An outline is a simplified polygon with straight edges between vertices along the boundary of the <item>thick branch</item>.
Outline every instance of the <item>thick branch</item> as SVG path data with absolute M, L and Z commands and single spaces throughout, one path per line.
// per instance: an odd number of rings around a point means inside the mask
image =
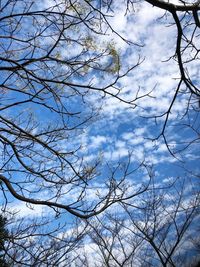
M 155 6 L 168 11 L 170 12 L 177 11 L 196 11 L 200 10 L 200 6 L 198 1 L 196 4 L 190 5 L 184 4 L 186 5 L 177 5 L 167 2 L 159 0 L 147 0 L 145 1 L 153 5 L 154 6 Z

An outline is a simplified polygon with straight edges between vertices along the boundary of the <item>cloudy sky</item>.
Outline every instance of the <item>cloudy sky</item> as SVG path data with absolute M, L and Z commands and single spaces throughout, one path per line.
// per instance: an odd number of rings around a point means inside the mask
M 109 176 L 109 172 L 117 166 L 119 162 L 126 163 L 131 155 L 130 162 L 131 168 L 137 168 L 142 162 L 151 167 L 155 180 L 156 186 L 165 185 L 178 177 L 191 177 L 185 183 L 186 190 L 192 189 L 191 182 L 198 185 L 195 178 L 199 173 L 199 144 L 198 135 L 199 119 L 198 114 L 199 110 L 198 99 L 192 99 L 192 105 L 188 108 L 189 93 L 185 93 L 185 86 L 182 84 L 181 93 L 177 97 L 167 118 L 167 112 L 171 103 L 178 85 L 180 76 L 178 65 L 174 57 L 176 46 L 177 29 L 172 20 L 171 16 L 163 11 L 144 2 L 134 4 L 134 8 L 130 7 L 129 12 L 123 1 L 117 1 L 107 13 L 111 16 L 107 18 L 112 28 L 107 30 L 105 35 L 94 41 L 90 48 L 95 47 L 104 50 L 104 45 L 112 44 L 119 57 L 120 68 L 119 75 L 135 66 L 129 73 L 120 79 L 116 85 L 120 89 L 118 97 L 113 97 L 117 89 L 108 87 L 106 96 L 95 91 L 88 95 L 88 102 L 99 111 L 95 118 L 77 134 L 76 138 L 72 137 L 67 145 L 67 149 L 80 148 L 78 156 L 83 157 L 88 166 L 98 159 L 102 162 L 100 175 L 94 182 L 92 188 L 87 190 L 87 201 L 92 202 L 98 194 L 105 193 L 103 184 Z M 31 207 L 14 199 L 10 207 L 19 211 L 19 216 L 38 216 L 50 214 L 50 210 L 41 206 Z M 92 86 L 101 87 L 112 82 L 114 74 L 109 73 L 102 76 L 92 72 L 77 78 L 78 83 L 92 81 Z M 141 169 L 128 177 L 128 184 L 137 189 L 137 185 L 149 182 L 146 170 Z M 198 84 L 200 75 L 200 65 L 198 61 L 188 61 L 187 70 L 195 84 Z M 70 45 L 59 50 L 59 57 L 72 57 L 79 53 L 74 45 Z M 76 188 L 58 200 L 63 203 L 75 201 L 80 192 Z M 56 119 L 36 110 L 35 113 L 41 121 L 45 122 Z M 48 198 L 49 191 L 42 190 L 36 197 Z M 189 58 L 193 52 L 187 49 L 183 57 Z M 50 6 L 54 1 L 47 0 L 41 5 Z M 186 35 L 191 36 L 192 26 L 187 29 Z M 76 101 L 69 105 L 76 108 L 80 104 Z M 66 214 L 64 214 L 60 221 L 66 220 Z M 90 243 L 86 251 L 91 250 Z M 165 126 L 164 139 L 162 133 Z M 69 31 L 69 36 L 75 34 Z M 69 223 L 72 218 L 68 215 Z M 116 177 L 120 178 L 120 171 Z M 134 100 L 131 104 L 125 103 Z M 128 193 L 132 190 L 130 186 Z M 83 32 L 81 36 L 87 34 Z
M 112 43 L 119 56 L 120 68 L 120 74 L 140 62 L 137 66 L 119 81 L 117 85 L 120 89 L 119 98 L 128 102 L 135 99 L 132 104 L 127 104 L 109 94 L 116 93 L 114 88 L 107 88 L 108 95 L 104 98 L 96 92 L 90 94 L 89 101 L 96 108 L 100 110 L 98 116 L 75 139 L 71 139 L 68 147 L 81 147 L 80 154 L 89 164 L 99 158 L 103 162 L 105 167 L 102 177 L 106 175 L 107 170 L 106 165 L 114 166 L 120 161 L 126 161 L 131 152 L 131 162 L 135 167 L 143 161 L 152 166 L 156 175 L 156 180 L 159 184 L 163 180 L 174 178 L 185 174 L 186 168 L 198 175 L 199 146 L 197 138 L 198 118 L 191 108 L 186 116 L 184 116 L 187 108 L 188 94 L 179 94 L 170 112 L 165 130 L 165 142 L 161 134 L 166 121 L 166 115 L 178 85 L 180 75 L 177 63 L 173 58 L 175 52 L 177 31 L 170 15 L 159 9 L 144 2 L 136 4 L 127 13 L 127 8 L 123 1 L 118 1 L 107 14 L 111 15 L 107 18 L 113 31 L 108 29 L 105 36 L 100 36 L 99 41 L 93 41 L 97 48 Z M 102 77 L 92 73 L 89 77 L 92 81 L 92 85 L 101 87 L 112 82 L 113 77 L 109 74 Z M 197 83 L 200 75 L 198 62 L 187 63 L 187 68 L 192 78 Z M 68 48 L 63 47 L 59 52 L 62 56 L 67 57 L 70 49 L 70 56 L 80 53 L 69 44 Z M 43 210 L 41 206 L 37 211 L 28 210 L 25 204 L 16 202 L 12 205 L 22 206 L 22 214 L 33 212 L 36 216 Z M 146 177 L 145 173 L 139 173 L 136 178 L 129 177 L 134 183 L 134 179 L 145 181 Z M 38 111 L 38 118 L 43 121 L 51 119 Z M 48 7 L 52 5 L 52 1 L 45 1 L 42 5 Z M 188 121 L 194 121 L 193 128 L 188 127 Z M 88 78 L 83 76 L 81 81 L 78 77 L 79 82 L 85 82 Z M 195 99 L 192 107 L 199 107 Z M 91 192 L 90 198 L 95 197 L 95 192 Z M 187 32 L 189 37 L 190 27 Z M 87 34 L 82 31 L 81 35 Z M 185 88 L 183 84 L 183 93 Z

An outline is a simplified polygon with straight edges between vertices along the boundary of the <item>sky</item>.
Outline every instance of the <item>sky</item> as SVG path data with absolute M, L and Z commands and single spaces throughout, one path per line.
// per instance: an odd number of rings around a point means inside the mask
M 113 5 L 108 20 L 114 32 L 108 29 L 106 35 L 95 41 L 94 46 L 103 47 L 112 44 L 119 55 L 121 73 L 130 67 L 136 65 L 138 61 L 141 63 L 120 80 L 116 85 L 122 88 L 118 96 L 126 101 L 141 96 L 131 106 L 110 95 L 116 92 L 114 88 L 108 88 L 106 97 L 95 91 L 88 95 L 87 102 L 79 107 L 79 98 L 67 100 L 72 110 L 80 108 L 84 115 L 88 115 L 90 108 L 94 107 L 99 111 L 97 116 L 87 126 L 71 137 L 66 149 L 80 147 L 79 154 L 89 166 L 98 159 L 102 162 L 101 173 L 94 182 L 93 188 L 88 190 L 86 198 L 88 203 L 92 203 L 99 192 L 104 194 L 106 190 L 104 184 L 111 171 L 121 162 L 126 163 L 131 153 L 130 168 L 136 168 L 142 162 L 151 167 L 156 185 L 164 185 L 178 177 L 187 178 L 185 182 L 186 193 L 188 197 L 191 188 L 195 186 L 199 187 L 199 183 L 196 177 L 199 173 L 199 148 L 198 131 L 199 127 L 198 104 L 195 98 L 189 112 L 185 116 L 188 100 L 188 95 L 184 93 L 186 89 L 182 86 L 182 93 L 177 97 L 169 116 L 165 132 L 168 148 L 161 134 L 167 115 L 163 115 L 168 109 L 178 84 L 180 75 L 178 65 L 173 58 L 175 51 L 177 31 L 175 25 L 171 24 L 172 18 L 161 10 L 144 2 L 134 4 L 134 10 L 130 8 L 130 12 L 126 15 L 126 7 L 122 0 Z M 19 211 L 18 216 L 23 217 L 39 217 L 43 215 L 48 216 L 52 213 L 49 208 L 39 206 L 30 208 L 25 203 L 15 200 L 10 196 L 13 201 L 9 206 L 13 209 Z M 93 86 L 102 86 L 111 82 L 113 78 L 111 74 L 97 75 L 94 71 L 79 77 L 73 76 L 74 80 L 81 83 L 91 80 Z M 129 176 L 127 181 L 131 187 L 137 188 L 138 183 L 148 183 L 147 171 L 142 169 Z M 192 61 L 187 64 L 187 69 L 195 83 L 199 84 L 200 70 L 200 65 L 198 61 Z M 51 116 L 43 110 L 35 108 L 33 110 L 36 119 L 44 123 L 56 123 L 56 117 Z M 62 58 L 75 56 L 80 52 L 72 44 L 68 46 L 61 46 L 59 52 Z M 79 189 L 74 188 L 71 192 L 60 199 L 62 203 L 71 202 L 76 199 Z M 39 196 L 48 198 L 49 190 L 40 192 Z M 58 219 L 62 222 L 66 220 L 66 212 Z M 42 5 L 50 6 L 53 1 L 46 0 Z M 71 223 L 72 217 L 67 213 L 67 221 Z M 192 52 L 186 50 L 185 57 L 189 57 Z M 194 128 L 187 126 L 189 120 Z M 90 242 L 86 250 L 91 251 Z M 120 178 L 120 170 L 115 179 Z M 110 208 L 111 211 L 117 209 L 115 206 Z M 15 115 L 12 108 L 10 116 Z M 73 36 L 73 32 L 69 31 L 69 36 Z M 59 145 L 65 147 L 66 142 Z M 186 34 L 190 35 L 190 28 Z M 20 112 L 21 107 L 15 111 Z M 83 32 L 82 37 L 87 33 Z M 73 126 L 74 121 L 70 122 Z M 129 41 L 125 42 L 123 38 Z

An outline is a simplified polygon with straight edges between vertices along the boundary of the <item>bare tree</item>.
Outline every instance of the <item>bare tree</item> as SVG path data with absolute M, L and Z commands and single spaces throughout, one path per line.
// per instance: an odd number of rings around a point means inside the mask
M 190 192 L 185 190 L 183 181 L 177 180 L 169 186 L 161 187 L 152 183 L 151 189 L 138 199 L 122 205 L 126 213 L 125 213 L 118 207 L 102 216 L 91 221 L 89 234 L 91 239 L 90 244 L 96 259 L 91 260 L 91 266 L 175 266 L 187 266 L 187 263 L 192 259 L 193 251 L 193 246 L 190 240 L 190 235 L 194 238 L 197 232 L 194 233 L 194 229 L 197 228 L 199 217 L 199 193 L 195 193 L 196 189 L 194 187 Z M 193 193 L 189 200 L 187 195 Z
M 138 100 L 150 94 L 139 95 L 137 90 L 134 99 L 126 100 L 121 97 L 120 90 L 118 86 L 120 78 L 124 77 L 128 72 L 141 64 L 140 58 L 132 67 L 124 72 L 120 71 L 121 63 L 112 41 L 105 43 L 97 36 L 104 36 L 108 30 L 118 34 L 109 22 L 105 8 L 112 9 L 112 1 L 81 1 L 62 1 L 49 5 L 45 2 L 42 6 L 35 1 L 31 2 L 17 1 L 13 2 L 5 1 L 1 5 L 1 68 L 1 112 L 0 119 L 1 133 L 0 137 L 2 161 L 1 166 L 2 173 L 1 178 L 10 193 L 15 197 L 23 201 L 33 204 L 43 204 L 56 208 L 63 208 L 74 215 L 85 218 L 92 216 L 104 210 L 119 198 L 111 183 L 107 184 L 104 194 L 90 208 L 86 204 L 86 191 L 100 174 L 100 163 L 98 159 L 89 165 L 81 156 L 81 144 L 78 140 L 83 129 L 94 119 L 98 112 L 90 100 L 98 92 L 99 99 L 108 95 L 135 107 Z M 162 135 L 170 152 L 174 155 L 165 136 L 165 131 L 172 107 L 179 93 L 185 93 L 182 83 L 190 94 L 189 99 L 190 104 L 194 96 L 199 99 L 199 91 L 194 80 L 190 76 L 185 65 L 196 60 L 199 52 L 196 42 L 199 25 L 198 11 L 199 7 L 198 3 L 174 5 L 170 3 L 157 1 L 146 1 L 157 7 L 163 9 L 172 16 L 177 29 L 176 51 L 173 59 L 178 63 L 181 75 L 173 98 L 169 107 L 165 114 L 157 114 L 156 117 L 165 116 L 165 121 L 160 136 Z M 64 196 L 73 194 L 76 190 L 77 198 L 66 204 L 62 204 Z M 110 83 L 105 78 L 100 87 L 98 78 L 94 81 L 94 76 L 99 77 L 109 77 Z M 198 134 L 198 127 L 193 123 L 189 123 L 188 127 Z M 48 199 L 40 198 L 44 193 L 49 195 Z M 113 173 L 104 180 L 112 180 Z M 127 1 L 127 10 L 130 5 L 133 1 Z M 189 117 L 189 103 L 186 113 Z M 126 178 L 127 171 L 120 182 Z M 192 139 L 192 143 L 198 141 Z M 186 54 L 187 59 L 183 59 Z
M 27 219 L 16 219 L 16 217 L 11 217 L 7 222 L 7 227 L 9 230 L 9 235 L 4 245 L 5 257 L 10 266 L 64 266 L 68 265 L 73 266 L 105 266 L 109 267 L 118 266 L 187 266 L 187 264 L 192 258 L 190 254 L 193 249 L 193 243 L 196 239 L 193 230 L 198 227 L 199 211 L 199 194 L 192 182 L 190 190 L 186 190 L 183 180 L 177 180 L 165 187 L 161 187 L 153 182 L 146 193 L 134 200 L 125 200 L 121 201 L 121 207 L 118 202 L 109 212 L 109 210 L 98 216 L 85 221 L 77 220 L 75 224 L 58 223 L 53 217 L 54 223 L 53 227 L 51 222 L 52 218 L 47 219 L 41 218 L 39 220 Z
M 111 217 L 108 213 L 101 217 L 103 218 L 96 219 L 96 222 L 91 221 L 90 226 L 91 230 L 89 231 L 89 235 L 91 239 L 91 246 L 93 249 L 95 256 L 96 254 L 96 259 L 94 265 L 99 266 L 103 266 L 112 267 L 117 266 L 121 267 L 128 266 L 138 266 L 139 259 L 138 256 L 138 251 L 142 250 L 142 246 L 143 240 L 134 235 L 130 235 L 126 230 L 124 226 L 126 224 L 125 219 L 123 221 L 123 216 L 119 217 L 118 213 Z
M 118 87 L 118 81 L 141 63 L 140 58 L 132 68 L 121 72 L 118 55 L 112 42 L 105 43 L 102 49 L 99 37 L 105 35 L 106 18 L 87 1 L 62 1 L 50 5 L 46 3 L 40 4 L 36 1 L 19 1 L 2 1 L 1 6 L 0 28 L 1 32 L 1 64 L 0 68 L 1 76 L 0 139 L 1 159 L 1 173 L 2 189 L 6 198 L 8 190 L 16 199 L 32 204 L 46 205 L 56 210 L 63 209 L 80 218 L 87 218 L 101 212 L 113 203 L 124 197 L 124 191 L 117 195 L 116 188 L 110 183 L 116 171 L 111 171 L 110 176 L 104 178 L 105 182 L 102 194 L 92 203 L 87 201 L 87 192 L 92 190 L 92 185 L 101 175 L 101 163 L 97 156 L 95 161 L 89 163 L 82 157 L 80 136 L 83 131 L 96 116 L 100 107 L 92 104 L 91 98 L 98 93 L 99 100 L 107 95 L 112 96 L 127 103 L 133 104 L 137 97 L 129 101 L 123 100 L 120 95 L 120 87 Z M 119 186 L 123 183 L 130 170 L 128 162 L 119 181 Z M 99 85 L 98 77 L 105 80 Z M 68 199 L 73 196 L 72 202 Z M 108 77 L 108 81 L 102 77 Z M 137 191 L 133 195 L 141 193 Z
M 189 193 L 185 189 L 185 185 L 184 181 L 176 181 L 174 185 L 166 190 L 166 188 L 161 190 L 154 184 L 152 190 L 148 192 L 141 201 L 140 211 L 138 212 L 131 211 L 132 207 L 131 206 L 124 206 L 125 209 L 131 222 L 129 230 L 135 235 L 143 238 L 146 243 L 143 248 L 143 252 L 146 257 L 146 261 L 151 267 L 158 263 L 163 266 L 184 266 L 185 262 L 185 255 L 188 249 L 189 251 L 188 244 L 192 242 L 186 244 L 190 233 L 190 229 L 195 228 L 199 215 L 199 192 L 195 193 L 196 189 L 192 189 Z M 192 192 L 194 194 L 188 197 Z
M 144 257 L 146 266 L 152 266 L 156 260 L 164 266 L 175 266 L 177 253 L 185 234 L 195 218 L 199 202 L 197 193 L 190 204 L 185 206 L 184 187 L 173 187 L 176 198 L 169 201 L 166 207 L 167 192 L 154 187 L 149 187 L 152 177 L 145 183 L 130 189 L 134 185 L 127 182 L 128 178 L 132 179 L 139 168 L 147 167 L 145 162 L 133 167 L 130 154 L 127 160 L 113 165 L 102 161 L 101 155 L 96 155 L 95 160 L 88 161 L 83 152 L 81 137 L 87 127 L 98 118 L 103 100 L 107 97 L 112 97 L 134 109 L 143 98 L 152 97 L 151 90 L 143 94 L 138 88 L 134 88 L 133 98 L 127 100 L 123 95 L 120 81 L 141 65 L 144 60 L 139 56 L 131 67 L 125 68 L 113 41 L 106 38 L 108 33 L 113 33 L 129 44 L 139 46 L 129 42 L 108 22 L 113 10 L 114 1 L 77 0 L 45 1 L 42 5 L 38 1 L 6 0 L 0 3 L 0 117 L 0 184 L 4 199 L 4 211 L 14 198 L 26 203 L 33 210 L 37 204 L 53 210 L 55 216 L 71 214 L 84 220 L 99 215 L 112 205 L 119 203 L 126 213 L 126 220 L 110 215 L 104 220 L 110 220 L 110 225 L 99 220 L 86 222 L 87 228 L 67 238 L 57 236 L 61 229 L 59 225 L 50 231 L 43 226 L 49 221 L 19 222 L 19 228 L 14 227 L 12 232 L 13 240 L 6 242 L 7 257 L 17 265 L 38 266 L 55 266 L 66 262 L 72 266 L 90 266 L 86 253 L 81 256 L 77 254 L 76 250 L 83 240 L 88 229 L 90 229 L 90 238 L 98 247 L 98 253 L 104 266 L 134 266 L 136 260 L 141 262 Z M 189 3 L 182 1 L 178 4 L 156 0 L 147 0 L 146 2 L 165 11 L 163 18 L 167 18 L 166 24 L 176 28 L 175 50 L 170 59 L 179 67 L 180 74 L 169 105 L 164 113 L 152 115 L 154 119 L 164 118 L 161 130 L 154 140 L 162 137 L 169 151 L 173 155 L 199 142 L 199 103 L 200 95 L 197 78 L 192 76 L 190 69 L 191 64 L 198 64 L 200 48 L 198 44 L 199 30 L 199 2 Z M 178 149 L 173 150 L 168 138 L 167 128 L 170 123 L 170 115 L 177 100 L 183 96 L 187 101 L 184 114 L 177 121 L 177 125 L 193 132 L 192 138 L 180 142 Z M 132 7 L 137 5 L 136 1 L 126 0 L 126 16 Z M 142 206 L 135 205 L 133 199 L 141 196 Z M 175 241 L 170 241 L 172 230 Z M 117 253 L 118 248 L 121 254 L 119 259 Z M 142 246 L 144 251 L 137 252 Z M 130 250 L 125 250 L 128 243 Z M 62 252 L 57 254 L 58 249 Z M 127 232 L 131 235 L 129 239 Z
M 187 142 L 180 142 L 180 147 L 177 151 L 183 150 L 194 143 L 198 143 L 199 130 L 199 126 L 196 120 L 199 120 L 198 113 L 199 108 L 200 90 L 198 82 L 198 79 L 195 74 L 191 74 L 192 72 L 190 64 L 196 64 L 197 68 L 198 68 L 199 48 L 198 40 L 200 25 L 199 15 L 200 5 L 199 1 L 194 1 L 190 2 L 186 1 L 179 1 L 179 4 L 175 4 L 171 2 L 147 0 L 148 3 L 161 9 L 166 11 L 166 15 L 170 14 L 171 23 L 175 25 L 177 33 L 176 40 L 174 40 L 175 46 L 175 51 L 171 58 L 178 65 L 180 73 L 180 77 L 178 79 L 177 86 L 174 90 L 174 94 L 170 104 L 168 108 L 165 113 L 160 115 L 162 117 L 166 117 L 160 134 L 158 138 L 162 135 L 171 154 L 176 155 L 169 143 L 167 137 L 165 133 L 169 118 L 173 108 L 174 104 L 182 94 L 187 98 L 187 104 L 185 108 L 185 113 L 182 118 L 180 118 L 178 122 L 182 128 L 183 126 L 188 129 L 192 132 L 194 136 Z M 196 113 L 194 121 L 190 119 L 194 116 L 194 113 Z
M 75 262 L 79 256 L 77 252 L 82 246 L 82 241 L 87 232 L 87 223 L 82 223 L 77 220 L 72 224 L 62 223 L 53 218 L 54 222 L 52 226 L 52 218 L 25 218 L 21 218 L 16 214 L 6 212 L 8 220 L 4 226 L 4 237 L 2 236 L 4 243 L 1 247 L 1 253 L 6 266 L 44 266 L 64 266 L 62 265 L 76 266 Z M 0 266 L 4 266 L 2 261 Z
M 165 111 L 161 113 L 152 114 L 148 117 L 148 111 L 145 116 L 156 121 L 156 124 L 159 124 L 158 133 L 153 140 L 163 139 L 170 153 L 175 157 L 180 153 L 189 147 L 199 143 L 199 102 L 200 98 L 199 77 L 198 71 L 199 67 L 199 53 L 200 49 L 199 45 L 200 23 L 200 19 L 199 15 L 200 9 L 200 4 L 198 0 L 190 1 L 177 1 L 177 4 L 173 1 L 151 0 L 143 1 L 148 3 L 150 8 L 149 12 L 151 12 L 151 7 L 162 10 L 163 14 L 157 23 L 162 23 L 163 27 L 172 27 L 176 33 L 176 38 L 174 38 L 174 53 L 165 61 L 170 61 L 179 67 L 179 77 L 175 78 L 177 82 L 174 88 L 169 89 L 174 93 L 170 97 L 170 102 Z M 180 99 L 184 99 L 184 111 L 179 117 L 178 114 L 175 122 L 173 120 L 173 125 L 176 124 L 176 131 L 184 131 L 188 133 L 188 141 L 182 140 L 176 143 L 176 148 L 171 139 L 171 133 L 168 129 L 171 124 L 171 114 L 176 112 L 174 106 Z M 134 17 L 140 9 L 141 1 L 126 0 L 126 14 L 130 17 Z M 102 7 L 106 5 L 113 12 L 116 2 L 111 0 L 101 0 Z M 156 98 L 157 94 L 152 91 L 152 96 Z M 162 54 L 166 54 L 164 50 Z

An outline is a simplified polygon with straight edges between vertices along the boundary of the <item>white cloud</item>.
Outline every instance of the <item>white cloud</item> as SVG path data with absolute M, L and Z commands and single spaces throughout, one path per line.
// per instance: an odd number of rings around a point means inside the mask
M 25 202 L 21 202 L 15 201 L 10 207 L 13 212 L 17 212 L 17 217 L 27 218 L 28 217 L 41 217 L 41 216 L 46 214 L 50 215 L 51 211 L 49 208 L 42 205 L 38 205 L 26 204 Z
M 98 136 L 92 136 L 90 137 L 90 141 L 88 145 L 90 146 L 88 147 L 95 149 L 93 148 L 97 148 L 99 147 L 104 143 L 106 142 L 106 137 L 101 135 L 96 135 Z

